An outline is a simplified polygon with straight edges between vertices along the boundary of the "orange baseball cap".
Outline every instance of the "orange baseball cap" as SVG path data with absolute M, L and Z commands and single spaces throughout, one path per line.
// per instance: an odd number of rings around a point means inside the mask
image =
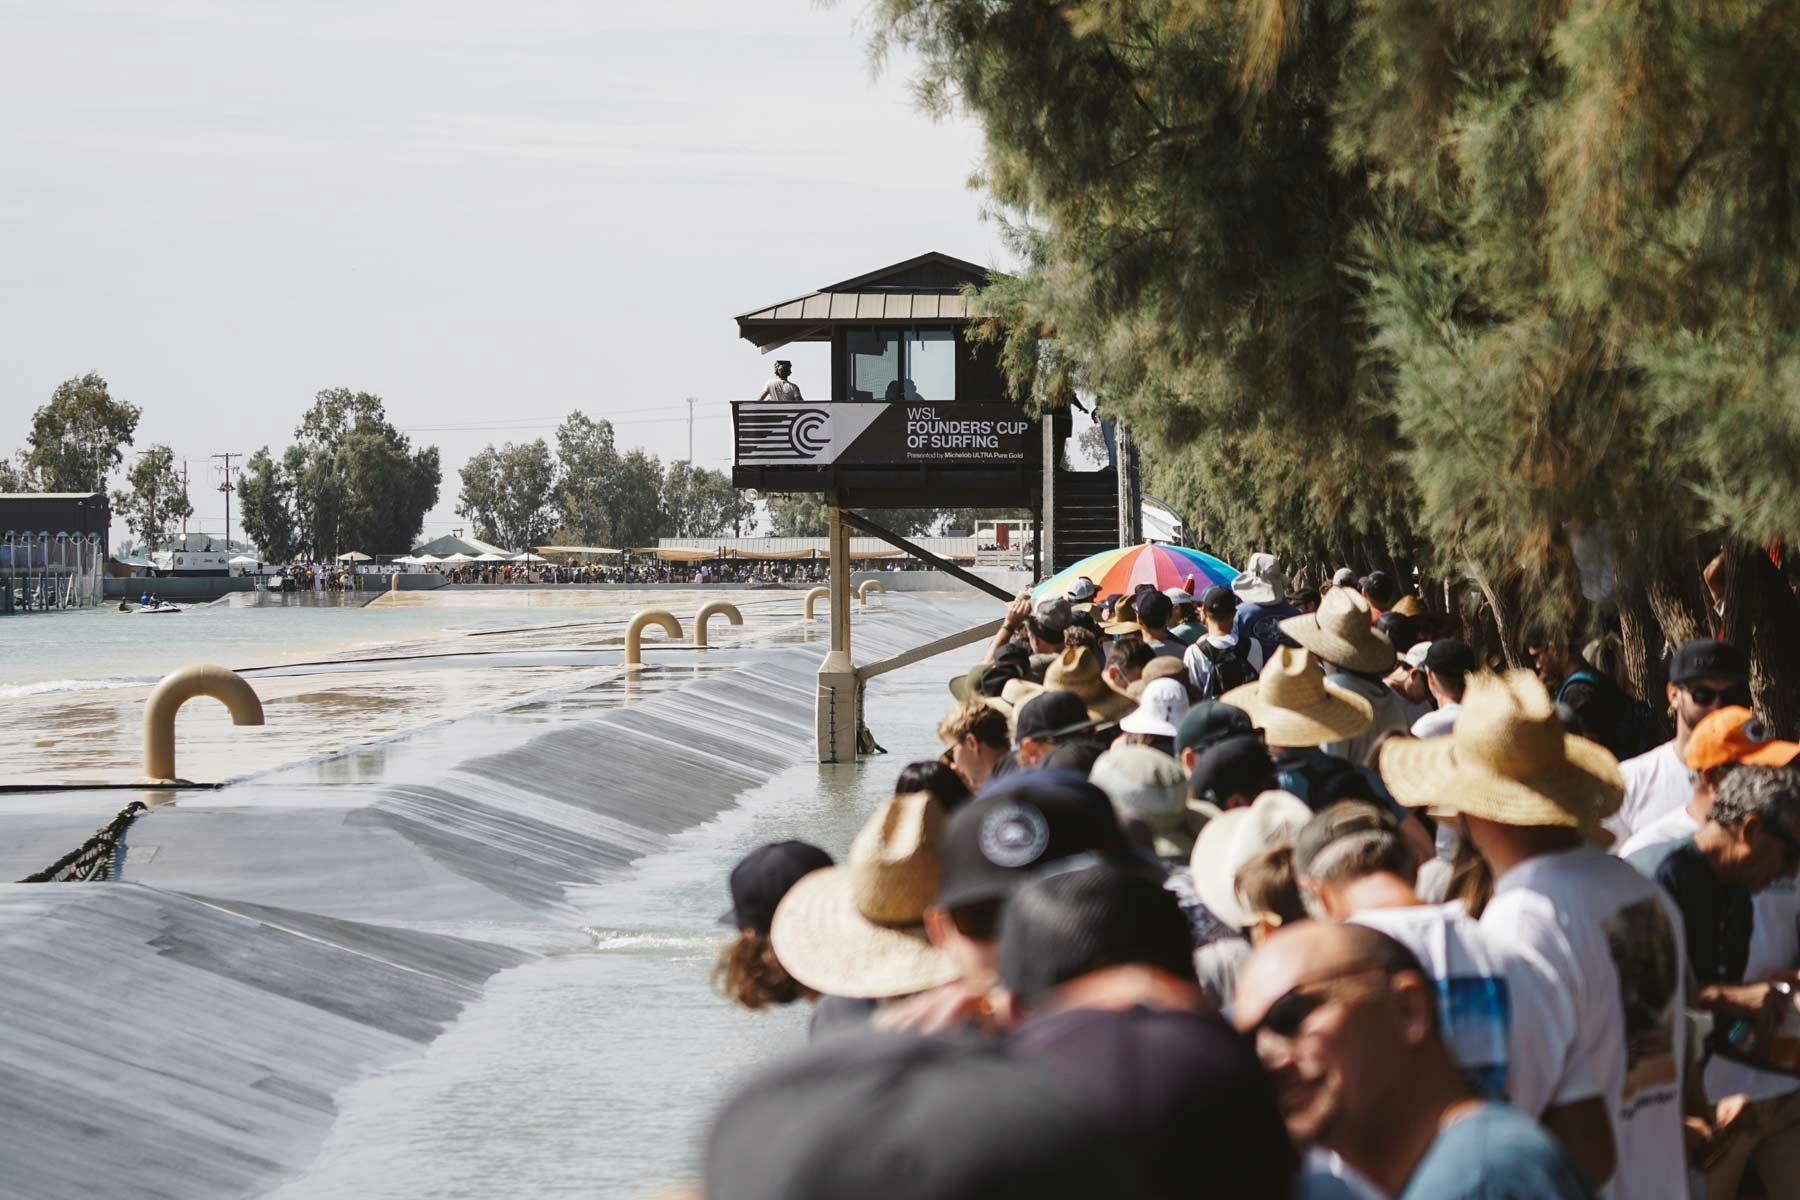
M 1709 714 L 1693 729 L 1685 754 L 1685 761 L 1690 768 L 1703 771 L 1729 763 L 1769 766 L 1786 766 L 1800 756 L 1800 742 L 1775 740 L 1767 725 L 1747 707 L 1729 706 Z

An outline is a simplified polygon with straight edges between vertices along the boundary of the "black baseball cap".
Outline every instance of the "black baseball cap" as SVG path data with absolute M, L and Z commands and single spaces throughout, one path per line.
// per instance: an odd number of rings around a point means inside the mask
M 1191 928 L 1161 867 L 1141 860 L 1119 861 L 1095 857 L 1088 861 L 1072 859 L 1051 866 L 1016 889 L 1007 899 L 999 925 L 999 969 L 1002 980 L 1022 1006 L 1040 1007 L 1060 985 L 1102 969 L 1125 964 L 1149 965 L 1190 983 L 1195 982 Z
M 1237 734 L 1222 739 L 1210 746 L 1197 759 L 1190 778 L 1189 795 L 1193 798 L 1222 806 L 1228 796 L 1240 794 L 1255 794 L 1273 785 L 1276 774 L 1272 758 L 1260 734 Z
M 792 886 L 807 873 L 833 865 L 833 858 L 821 848 L 800 840 L 786 840 L 759 846 L 743 858 L 730 873 L 730 887 L 733 906 L 721 916 L 719 923 L 733 928 L 754 930 L 765 934 L 769 931 L 776 907 Z
M 1177 727 L 1175 743 L 1176 754 L 1188 749 L 1202 751 L 1224 738 L 1237 734 L 1250 734 L 1255 730 L 1251 718 L 1244 710 L 1218 700 L 1206 700 L 1192 705 Z
M 1022 643 L 1014 641 L 1004 644 L 994 655 L 994 665 L 1016 664 L 1022 669 L 1029 670 L 1030 650 Z
M 1466 675 L 1476 672 L 1480 667 L 1474 650 L 1467 642 L 1453 637 L 1434 640 L 1427 649 L 1423 665 L 1428 673 L 1436 675 Z
M 1014 722 L 1016 743 L 1021 744 L 1028 739 L 1051 740 L 1095 727 L 1097 723 L 1090 715 L 1085 704 L 1077 694 L 1065 690 L 1044 691 L 1027 701 L 1019 709 Z
M 1079 854 L 1123 855 L 1126 843 L 1110 800 L 1100 788 L 1075 773 L 1047 769 L 1012 773 L 985 785 L 974 799 L 948 819 L 941 844 L 938 906 L 952 908 L 1002 898 L 1045 864 Z
M 1749 682 L 1749 664 L 1746 654 L 1733 643 L 1711 639 L 1697 639 L 1686 642 L 1677 649 L 1672 659 L 1669 676 L 1671 682 L 1680 685 L 1702 679 L 1716 678 L 1739 682 Z
M 1215 584 L 1207 589 L 1200 599 L 1200 606 L 1203 611 L 1217 613 L 1233 611 L 1240 606 L 1240 600 L 1230 588 Z
M 1154 591 L 1139 598 L 1137 609 L 1140 623 L 1156 628 L 1164 628 L 1173 615 L 1174 607 L 1173 602 L 1159 591 Z
M 1136 1168 L 1114 1124 L 1097 1105 L 1068 1084 L 989 1045 L 915 1035 L 870 1033 L 820 1039 L 754 1077 L 728 1100 L 710 1127 L 705 1150 L 704 1189 L 707 1200 L 985 1200 L 1004 1195 L 1035 1200 L 1088 1200 L 1098 1196 L 1138 1194 Z

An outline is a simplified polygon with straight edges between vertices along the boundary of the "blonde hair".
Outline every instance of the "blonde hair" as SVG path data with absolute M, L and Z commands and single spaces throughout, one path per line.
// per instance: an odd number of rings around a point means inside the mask
M 817 993 L 792 978 L 776 957 L 770 940 L 766 934 L 744 929 L 722 948 L 711 972 L 712 987 L 723 997 L 740 1006 L 752 1011 L 816 998 Z
M 950 744 L 960 743 L 964 737 L 972 735 L 978 743 L 1001 749 L 1009 748 L 1011 743 L 1009 723 L 1005 714 L 996 708 L 977 700 L 969 700 L 961 703 L 946 713 L 937 725 L 937 735 L 941 741 Z

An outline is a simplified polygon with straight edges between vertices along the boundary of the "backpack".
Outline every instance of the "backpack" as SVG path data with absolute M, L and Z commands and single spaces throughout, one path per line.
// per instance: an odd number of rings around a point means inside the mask
M 1276 761 L 1278 781 L 1283 788 L 1299 798 L 1316 813 L 1341 800 L 1360 800 L 1392 812 L 1394 806 L 1391 798 L 1379 794 L 1365 769 L 1350 761 L 1333 755 L 1307 755 L 1299 756 L 1282 755 Z
M 1232 647 L 1224 648 L 1216 647 L 1203 637 L 1195 643 L 1203 660 L 1208 664 L 1209 670 L 1201 690 L 1201 699 L 1217 699 L 1236 687 L 1257 681 L 1258 676 L 1250 664 L 1247 638 L 1239 637 Z
M 1603 679 L 1590 670 L 1577 670 L 1566 679 L 1558 690 L 1555 702 L 1562 704 L 1569 688 L 1580 681 L 1594 687 L 1606 701 L 1609 728 L 1589 728 L 1584 734 L 1604 745 L 1621 761 L 1643 753 L 1665 739 L 1658 714 L 1646 702 L 1633 698 L 1610 679 Z M 1598 715 L 1591 710 L 1581 715 L 1591 719 Z

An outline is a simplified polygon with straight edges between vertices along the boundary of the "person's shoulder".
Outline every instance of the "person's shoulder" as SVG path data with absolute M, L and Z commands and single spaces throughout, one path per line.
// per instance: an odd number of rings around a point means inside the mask
M 1482 1104 L 1475 1112 L 1446 1126 L 1433 1142 L 1401 1194 L 1401 1200 L 1536 1200 L 1585 1200 L 1592 1195 L 1555 1139 L 1536 1121 L 1508 1105 L 1496 1102 Z
M 1674 739 L 1670 739 L 1639 754 L 1623 760 L 1618 765 L 1628 784 L 1635 778 L 1655 773 L 1672 762 L 1685 767 L 1675 749 Z
M 1652 841 L 1627 853 L 1622 852 L 1620 857 L 1643 875 L 1666 883 L 1678 879 L 1685 873 L 1683 848 L 1693 846 L 1692 835 L 1685 837 L 1673 837 Z

